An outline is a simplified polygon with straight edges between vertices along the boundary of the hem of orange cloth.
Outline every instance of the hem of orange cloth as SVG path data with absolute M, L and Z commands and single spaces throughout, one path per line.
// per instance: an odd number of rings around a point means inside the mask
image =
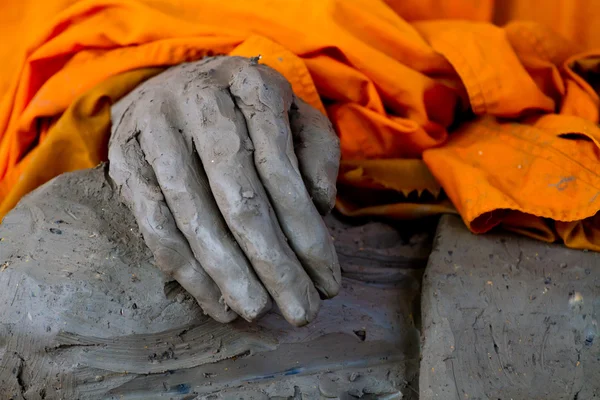
M 474 209 L 466 207 L 460 207 L 463 203 L 458 195 L 457 201 L 452 200 L 453 194 L 444 188 L 443 181 L 445 181 L 434 174 L 435 168 L 431 168 L 428 162 L 428 153 L 431 151 L 436 151 L 436 149 L 431 149 L 423 153 L 423 160 L 436 179 L 438 180 L 459 211 L 465 223 L 470 227 L 472 222 L 483 215 L 498 210 L 516 211 L 542 218 L 551 219 L 555 221 L 566 222 L 571 222 L 580 221 L 593 216 L 600 212 L 600 196 L 598 196 L 598 202 L 594 205 L 581 206 L 576 208 L 558 210 L 546 208 L 532 207 L 523 207 L 509 197 L 505 193 L 502 199 L 494 203 L 486 203 L 485 208 Z
M 558 211 L 549 209 L 533 208 L 526 209 L 520 206 L 510 199 L 505 196 L 503 204 L 487 205 L 486 209 L 474 211 L 470 210 L 464 213 L 465 215 L 464 219 L 466 223 L 469 221 L 473 221 L 485 214 L 500 210 L 516 211 L 542 218 L 546 218 L 562 222 L 569 222 L 580 221 L 593 216 L 600 212 L 600 204 L 593 206 L 589 206 L 583 209 L 573 209 Z M 464 215 L 462 211 L 460 215 Z
M 541 218 L 550 219 L 559 222 L 573 222 L 582 221 L 595 215 L 600 212 L 600 208 L 591 214 L 587 213 L 583 213 L 573 218 L 557 218 L 550 213 L 538 212 L 531 212 L 518 207 L 513 207 L 499 206 L 486 211 L 473 213 L 474 217 L 464 216 L 461 212 L 462 219 L 472 232 L 477 233 L 485 233 L 489 231 L 502 223 L 502 219 L 500 217 L 496 222 L 489 225 L 486 224 L 484 229 L 473 229 L 473 222 L 487 214 L 490 214 L 494 212 L 506 212 L 515 211 Z
M 391 203 L 378 205 L 352 208 L 346 201 L 339 197 L 336 200 L 335 209 L 343 215 L 351 218 L 368 217 L 383 217 L 398 220 L 416 220 L 442 214 L 459 214 L 449 200 L 442 200 L 436 203 Z

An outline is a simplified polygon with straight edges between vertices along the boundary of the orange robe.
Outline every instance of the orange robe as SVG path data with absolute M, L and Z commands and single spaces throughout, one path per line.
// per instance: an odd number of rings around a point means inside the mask
M 600 44 L 592 1 L 553 0 L 529 2 L 505 1 L 381 0 L 25 0 L 0 3 L 0 61 L 0 218 L 7 213 L 22 196 L 61 173 L 94 166 L 106 158 L 111 104 L 145 79 L 160 72 L 164 67 L 214 54 L 263 55 L 262 61 L 286 75 L 298 95 L 328 114 L 341 138 L 343 160 L 340 172 L 338 210 L 349 215 L 384 215 L 397 218 L 413 218 L 445 212 L 458 212 L 473 232 L 486 232 L 497 225 L 548 241 L 562 240 L 569 247 L 600 250 L 600 222 L 595 217 L 600 207 L 599 97 L 596 93 Z M 547 27 L 536 22 L 518 21 L 519 17 L 544 21 Z M 564 6 L 558 13 L 551 4 Z M 502 28 L 491 23 L 507 23 Z

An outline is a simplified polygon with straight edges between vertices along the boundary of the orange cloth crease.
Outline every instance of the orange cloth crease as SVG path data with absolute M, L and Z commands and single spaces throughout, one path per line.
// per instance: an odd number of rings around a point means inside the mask
M 600 102 L 596 89 L 600 83 L 600 34 L 595 36 L 577 24 L 558 23 L 559 13 L 536 19 L 558 26 L 558 32 L 535 22 L 517 20 L 536 18 L 535 10 L 553 8 L 543 2 L 535 9 L 512 2 L 442 0 L 410 1 L 388 0 L 201 0 L 50 0 L 42 2 L 27 0 L 0 4 L 0 33 L 7 44 L 0 49 L 0 94 L 0 218 L 25 194 L 63 172 L 91 167 L 106 159 L 111 104 L 148 77 L 168 66 L 214 54 L 262 55 L 261 62 L 271 66 L 288 78 L 297 94 L 329 116 L 341 140 L 343 162 L 340 172 L 338 210 L 352 216 L 376 215 L 407 219 L 457 211 L 473 232 L 484 232 L 498 226 L 547 241 L 562 241 L 569 247 L 600 250 L 600 231 L 597 214 L 600 209 L 600 131 L 598 124 Z M 371 203 L 361 195 L 374 192 Z M 507 23 L 504 27 L 493 26 L 492 21 Z

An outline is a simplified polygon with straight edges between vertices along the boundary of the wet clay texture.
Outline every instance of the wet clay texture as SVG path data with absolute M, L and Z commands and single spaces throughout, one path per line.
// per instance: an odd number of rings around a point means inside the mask
M 348 270 L 338 297 L 324 302 L 316 321 L 302 328 L 292 327 L 276 307 L 254 324 L 241 319 L 224 325 L 205 315 L 195 301 L 179 284 L 155 267 L 153 254 L 146 246 L 134 219 L 109 180 L 106 166 L 60 176 L 26 197 L 4 220 L 0 228 L 0 399 L 299 399 L 337 398 L 346 399 L 416 398 L 419 350 L 419 335 L 414 317 L 418 315 L 420 282 L 429 250 L 427 241 L 407 243 L 394 228 L 383 224 L 350 226 L 328 216 L 329 229 L 339 252 L 343 271 Z M 382 279 L 384 269 L 390 272 L 388 281 Z
M 249 321 L 254 321 L 271 308 L 271 297 L 289 322 L 298 326 L 305 325 L 316 317 L 322 298 L 332 298 L 340 291 L 341 273 L 334 245 L 319 212 L 329 213 L 335 202 L 335 184 L 340 156 L 339 141 L 325 115 L 296 98 L 288 81 L 276 71 L 251 59 L 239 57 L 217 57 L 176 66 L 143 83 L 112 108 L 113 127 L 109 149 L 110 173 L 123 199 L 134 215 L 145 241 L 155 256 L 158 268 L 174 277 L 198 302 L 206 312 L 218 321 L 228 322 L 240 316 Z
M 446 216 L 441 219 L 433 251 L 424 277 L 422 298 L 423 342 L 420 382 L 420 399 L 548 399 L 591 399 L 600 397 L 600 344 L 598 324 L 600 320 L 600 254 L 573 250 L 507 234 L 471 235 L 459 218 Z

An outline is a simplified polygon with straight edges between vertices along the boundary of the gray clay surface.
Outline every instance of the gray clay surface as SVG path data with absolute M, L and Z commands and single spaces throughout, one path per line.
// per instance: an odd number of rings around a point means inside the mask
M 223 325 L 204 315 L 195 300 L 158 270 L 131 214 L 112 187 L 104 165 L 95 169 L 62 175 L 26 197 L 0 224 L 0 399 L 290 399 L 314 399 L 324 397 L 382 399 L 416 398 L 420 338 L 414 318 L 418 315 L 420 282 L 429 250 L 427 240 L 405 243 L 394 228 L 380 223 L 353 227 L 328 217 L 328 226 L 335 241 L 344 274 L 341 292 L 335 299 L 324 301 L 317 320 L 303 328 L 293 328 L 275 308 L 255 324 L 240 320 Z
M 506 234 L 471 235 L 458 218 L 443 216 L 425 276 L 422 301 L 422 356 L 419 386 L 417 382 L 419 355 L 419 283 L 430 248 L 415 235 L 408 244 L 396 229 L 380 222 L 354 227 L 328 216 L 327 220 L 343 271 L 342 290 L 336 298 L 324 302 L 317 320 L 303 328 L 291 327 L 276 308 L 254 324 L 240 320 L 223 325 L 204 315 L 192 297 L 158 270 L 129 210 L 120 202 L 103 166 L 96 169 L 63 175 L 26 197 L 0 224 L 0 381 L 0 399 L 296 399 L 339 398 L 384 399 L 415 398 L 419 390 L 423 399 L 592 399 L 600 397 L 600 355 L 598 321 L 600 290 L 600 254 L 572 250 Z
M 446 216 L 441 219 L 432 254 L 424 277 L 422 298 L 423 342 L 420 382 L 421 400 L 440 399 L 514 399 L 578 400 L 600 398 L 600 344 L 598 324 L 600 320 L 600 254 L 573 250 L 507 234 L 471 235 L 459 218 Z

